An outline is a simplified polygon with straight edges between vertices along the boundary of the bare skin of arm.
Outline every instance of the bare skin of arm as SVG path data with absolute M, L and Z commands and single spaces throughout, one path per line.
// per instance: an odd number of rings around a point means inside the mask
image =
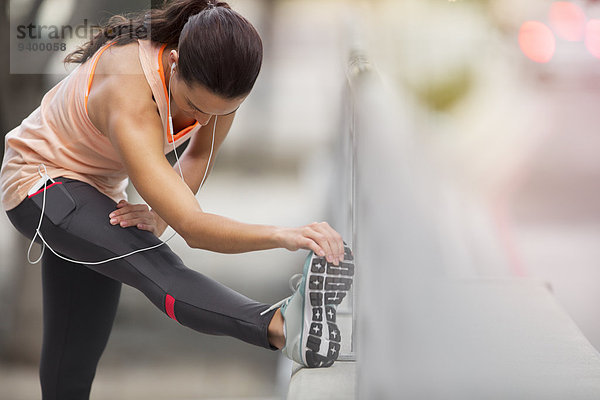
M 230 115 L 217 117 L 213 153 L 211 158 L 210 152 L 214 122 L 213 116 L 208 124 L 199 128 L 197 133 L 192 136 L 186 149 L 173 167 L 179 175 L 179 164 L 186 183 L 193 193 L 197 194 L 205 172 L 208 178 L 220 147 L 225 139 L 234 119 L 235 113 Z M 133 204 L 123 200 L 117 204 L 117 210 L 110 214 L 111 224 L 118 224 L 122 227 L 136 226 L 138 229 L 147 230 L 158 236 L 162 235 L 168 225 L 155 211 L 150 209 L 144 204 Z M 207 164 L 210 159 L 210 165 L 207 171 Z
M 171 167 L 163 153 L 163 131 L 161 121 L 149 87 L 143 75 L 137 54 L 137 44 L 133 43 L 122 47 L 113 46 L 107 50 L 99 60 L 88 103 L 88 112 L 92 121 L 99 131 L 106 135 L 120 155 L 132 183 L 146 203 L 192 247 L 223 253 L 237 253 L 283 247 L 291 251 L 301 248 L 310 249 L 336 263 L 344 257 L 341 236 L 325 223 L 316 223 L 296 228 L 278 227 L 269 225 L 247 224 L 203 211 L 195 198 L 193 189 L 199 185 L 198 175 L 190 174 L 188 183 L 182 181 L 177 172 Z M 182 169 L 204 173 L 206 146 L 200 143 L 191 148 L 190 153 L 182 158 Z
M 189 145 L 179 159 L 186 183 L 193 193 L 197 193 L 200 187 L 207 165 L 210 153 L 213 126 L 215 117 L 213 116 L 206 126 L 201 127 L 196 135 L 191 137 Z M 233 122 L 235 114 L 224 116 L 218 116 L 215 132 L 215 140 L 213 152 L 208 168 L 207 177 L 211 171 L 219 149 L 226 137 Z M 178 166 L 176 162 L 173 168 L 178 172 Z

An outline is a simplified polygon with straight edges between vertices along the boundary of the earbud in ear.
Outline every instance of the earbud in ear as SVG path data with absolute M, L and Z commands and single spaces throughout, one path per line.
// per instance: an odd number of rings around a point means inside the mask
M 171 67 L 171 74 L 173 73 L 176 66 L 176 63 L 173 63 Z

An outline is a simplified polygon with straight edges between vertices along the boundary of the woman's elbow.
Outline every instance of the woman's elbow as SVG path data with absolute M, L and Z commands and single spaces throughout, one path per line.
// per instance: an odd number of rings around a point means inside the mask
M 191 236 L 183 236 L 182 234 L 182 236 L 186 243 L 190 248 L 197 249 L 203 249 L 203 247 L 201 243 L 195 237 Z
M 183 238 L 186 243 L 190 248 L 199 249 L 203 248 L 203 245 L 199 239 L 199 235 L 196 229 L 194 229 L 194 225 L 190 218 L 180 222 L 177 226 L 173 227 L 176 232 Z

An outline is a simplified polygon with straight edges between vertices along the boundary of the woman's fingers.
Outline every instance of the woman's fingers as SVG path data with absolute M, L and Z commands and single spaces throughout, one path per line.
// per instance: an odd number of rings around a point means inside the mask
M 149 224 L 146 224 L 138 223 L 136 226 L 138 229 L 143 230 L 149 231 L 154 233 L 155 231 L 153 225 Z
M 157 237 L 161 235 L 167 227 L 167 224 L 153 211 L 145 204 L 132 204 L 122 199 L 116 206 L 118 208 L 109 214 L 110 224 L 114 225 L 118 225 L 124 228 L 134 226 L 141 230 L 149 231 L 156 235 Z
M 149 212 L 143 212 L 133 211 L 135 212 L 130 212 L 122 214 L 111 218 L 110 221 L 111 224 L 114 225 L 120 224 L 122 227 L 124 222 L 129 226 L 133 226 L 136 222 L 151 223 L 154 219 L 153 215 Z
M 304 238 L 304 241 L 300 244 L 299 248 L 309 249 L 313 251 L 316 254 L 320 256 L 324 256 L 325 255 L 325 251 L 313 240 L 312 239 Z
M 336 265 L 343 260 L 344 256 L 344 251 L 343 240 L 340 234 L 333 229 L 328 223 L 324 222 L 318 224 L 318 228 L 322 231 L 325 237 L 327 238 L 329 246 L 331 249 L 331 257 L 335 259 L 334 263 Z
M 143 212 L 147 212 L 149 211 L 149 207 L 145 204 L 131 204 L 123 201 L 117 204 L 117 210 L 113 211 L 110 215 L 120 215 L 129 212 L 134 211 Z
M 110 222 L 113 226 L 118 224 L 123 227 L 131 226 L 135 226 L 139 224 L 146 225 L 155 225 L 155 220 L 154 216 L 149 210 L 148 206 L 144 204 L 131 204 L 123 200 L 117 204 L 118 209 L 109 214 Z
M 327 241 L 323 234 L 316 230 L 312 224 L 304 228 L 304 235 L 309 239 L 315 242 L 319 247 L 321 251 L 316 253 L 320 256 L 325 256 L 327 259 L 327 261 L 331 261 L 329 257 L 331 253 L 331 250 Z
M 118 223 L 122 227 L 136 226 L 140 224 L 145 225 L 155 225 L 155 223 L 154 219 L 146 217 L 141 217 L 135 218 L 130 218 L 124 219 Z
M 124 200 L 122 200 L 116 205 L 117 209 L 110 213 L 109 216 L 111 218 L 117 217 L 124 214 L 134 211 L 143 212 L 149 212 L 149 207 L 145 204 L 131 204 Z
M 315 223 L 298 228 L 285 228 L 280 231 L 282 235 L 282 246 L 293 251 L 302 248 L 311 250 L 320 257 L 325 257 L 328 262 L 338 265 L 344 259 L 344 250 L 343 241 L 340 235 L 324 221 L 320 223 Z
M 332 228 L 325 221 L 320 223 L 314 223 L 307 226 L 307 236 L 315 242 L 325 253 L 326 260 L 337 266 L 344 256 L 344 250 L 342 237 Z

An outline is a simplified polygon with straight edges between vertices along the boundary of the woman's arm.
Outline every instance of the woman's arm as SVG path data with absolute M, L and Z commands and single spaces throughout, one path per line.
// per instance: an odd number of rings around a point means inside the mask
M 218 117 L 215 132 L 214 145 L 212 141 L 214 118 L 206 126 L 202 127 L 190 138 L 190 142 L 177 163 L 173 167 L 179 175 L 179 164 L 180 164 L 186 183 L 193 193 L 197 193 L 203 178 L 210 174 L 219 149 L 230 129 L 234 118 L 234 114 Z M 158 237 L 164 233 L 168 225 L 155 211 L 150 209 L 144 204 L 134 204 L 123 200 L 117 204 L 117 209 L 109 215 L 112 225 L 118 224 L 123 228 L 135 226 L 139 229 L 150 231 Z M 211 145 L 213 145 L 213 152 L 211 158 Z M 206 167 L 210 158 L 210 167 Z
M 179 158 L 180 163 L 186 183 L 195 195 L 198 191 L 206 170 L 207 178 L 210 173 L 219 149 L 226 137 L 234 120 L 235 113 L 218 117 L 215 132 L 213 151 L 212 158 L 210 155 L 211 146 L 214 122 L 214 115 L 207 125 L 200 128 L 190 139 L 188 146 Z M 178 174 L 179 172 L 179 167 L 177 162 L 173 167 Z M 210 163 L 207 170 L 207 164 L 210 156 Z
M 282 247 L 291 250 L 302 248 L 310 249 L 334 262 L 343 259 L 343 244 L 340 235 L 325 223 L 315 223 L 299 228 L 281 228 L 268 225 L 246 224 L 221 216 L 203 212 L 190 188 L 169 164 L 163 153 L 163 140 L 162 123 L 149 93 L 143 93 L 147 85 L 143 77 L 116 75 L 104 80 L 101 90 L 108 105 L 103 112 L 98 113 L 95 123 L 100 130 L 106 134 L 120 155 L 131 181 L 141 196 L 162 219 L 184 238 L 188 246 L 224 253 L 236 253 Z
M 110 114 L 107 126 L 107 135 L 119 153 L 127 170 L 131 181 L 141 196 L 162 219 L 183 237 L 189 246 L 220 252 L 233 253 L 272 248 L 279 246 L 275 239 L 275 227 L 243 224 L 220 216 L 203 213 L 192 191 L 186 183 L 182 181 L 177 172 L 170 166 L 163 153 L 163 134 L 159 116 L 152 111 L 148 112 L 142 102 L 120 101 L 113 96 L 117 103 Z M 129 93 L 120 84 L 122 93 Z

